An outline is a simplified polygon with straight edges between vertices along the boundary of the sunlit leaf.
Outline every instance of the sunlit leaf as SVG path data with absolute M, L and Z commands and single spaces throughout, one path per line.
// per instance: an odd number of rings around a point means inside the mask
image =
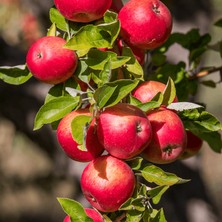
M 71 220 L 71 222 L 93 222 L 93 220 L 87 216 L 86 212 L 85 211 L 83 206 L 78 202 L 77 201 L 66 198 L 57 198 L 59 202 L 66 214 L 70 216 Z
M 32 74 L 31 74 L 26 66 L 27 65 L 20 65 L 16 66 L 11 66 L 13 67 L 8 66 L 4 66 L 0 67 L 0 79 L 9 84 L 16 85 L 20 85 L 28 81 L 32 76 Z
M 79 103 L 79 99 L 80 99 L 77 95 L 77 97 L 66 96 L 62 96 L 51 100 L 43 105 L 39 110 L 35 118 L 34 126 L 34 130 L 40 129 L 43 125 L 51 123 L 56 121 L 62 118 L 63 117 L 75 108 Z

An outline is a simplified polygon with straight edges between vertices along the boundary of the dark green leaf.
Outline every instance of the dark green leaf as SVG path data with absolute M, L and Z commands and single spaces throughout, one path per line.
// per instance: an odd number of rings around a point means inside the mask
M 159 211 L 155 212 L 155 216 L 151 215 L 153 216 L 150 220 L 149 222 L 167 222 L 166 218 L 165 217 L 163 209 L 161 208 Z
M 126 70 L 136 78 L 143 80 L 144 76 L 144 72 L 142 67 L 137 60 L 134 55 L 132 51 L 129 47 L 124 47 L 123 50 L 122 55 L 128 57 L 132 58 L 126 63 L 125 68 Z
M 172 103 L 174 100 L 176 96 L 176 90 L 173 80 L 169 77 L 168 81 L 163 93 L 163 98 L 162 105 L 166 105 L 166 106 Z
M 71 125 L 72 131 L 72 135 L 75 141 L 79 144 L 78 149 L 83 150 L 81 151 L 85 151 L 87 150 L 85 142 L 87 131 L 89 124 L 92 118 L 91 116 L 82 115 L 78 115 L 80 116 L 77 116 L 72 120 Z
M 199 82 L 204 85 L 212 88 L 216 88 L 216 83 L 212 80 L 207 80 Z
M 218 27 L 221 27 L 222 29 L 222 19 L 221 18 L 215 22 L 214 25 Z
M 116 85 L 103 85 L 103 86 L 99 88 L 95 91 L 94 98 L 96 102 L 98 107 L 101 108 L 105 107 L 107 103 L 114 93 L 118 86 Z
M 126 221 L 129 222 L 140 222 L 142 218 L 143 213 L 139 211 L 133 210 L 129 210 L 126 215 Z
M 11 66 L 13 67 L 4 66 L 0 67 L 0 79 L 9 84 L 15 85 L 19 85 L 24 83 L 28 81 L 32 76 L 32 74 L 31 74 L 26 66 L 27 65 L 21 65 L 17 66 Z
M 66 198 L 57 198 L 59 202 L 66 214 L 68 214 L 71 218 L 71 222 L 93 222 L 93 220 L 87 216 L 86 212 L 85 212 L 84 208 L 79 202 Z
M 97 89 L 94 95 L 94 98 L 99 108 L 108 107 L 108 106 L 112 106 L 118 103 L 124 98 L 137 86 L 139 81 L 135 80 L 122 79 L 124 80 L 119 80 L 105 84 L 101 87 Z
M 137 108 L 138 107 L 145 112 L 147 112 L 152 109 L 158 108 L 162 105 L 163 101 L 163 94 L 160 92 L 156 94 L 151 101 L 145 103 L 141 103 L 137 104 Z
M 52 100 L 51 100 L 42 106 L 38 112 L 35 118 L 34 126 L 34 130 L 40 129 L 44 124 L 48 124 L 56 121 L 62 118 L 67 114 L 77 107 L 77 106 L 79 103 L 80 98 L 78 96 L 76 97 L 67 96 L 64 96 L 56 98 Z
M 158 204 L 162 196 L 166 191 L 167 189 L 168 191 L 169 186 L 168 186 L 162 185 L 164 186 L 158 186 L 149 190 L 148 193 L 148 194 L 152 200 L 154 204 Z
M 135 158 L 127 160 L 126 160 L 129 166 L 134 170 L 139 170 L 141 168 L 143 160 L 143 158 L 139 157 L 135 157 Z

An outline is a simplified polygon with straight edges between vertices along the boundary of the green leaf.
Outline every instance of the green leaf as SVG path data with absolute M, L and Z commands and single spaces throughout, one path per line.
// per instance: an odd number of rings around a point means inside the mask
M 122 55 L 128 57 L 132 58 L 126 63 L 125 68 L 126 70 L 136 78 L 143 80 L 144 76 L 144 72 L 142 67 L 139 63 L 137 59 L 135 57 L 132 51 L 129 47 L 123 47 L 123 50 Z
M 145 112 L 147 112 L 152 109 L 158 108 L 162 105 L 163 101 L 163 94 L 160 92 L 156 94 L 151 101 L 145 103 L 141 103 L 136 106 L 138 107 Z
M 126 215 L 126 221 L 129 222 L 140 222 L 142 218 L 143 213 L 141 211 L 133 210 L 129 210 Z
M 86 212 L 85 212 L 84 208 L 79 202 L 66 198 L 57 198 L 65 213 L 69 215 L 71 218 L 71 222 L 93 222 L 93 220 L 87 216 Z
M 195 130 L 191 132 L 194 134 L 196 134 L 196 136 L 197 136 L 208 143 L 209 147 L 215 152 L 220 153 L 222 152 L 222 141 L 221 134 L 218 132 L 210 132 L 206 133 L 202 132 L 198 132 L 198 134 Z
M 10 66 L 4 66 L 0 67 L 0 79 L 9 84 L 16 85 L 20 85 L 28 81 L 32 76 L 32 75 L 29 71 L 26 65 L 20 65 L 16 66 L 8 67 Z
M 96 49 L 91 49 L 88 54 L 86 59 L 85 62 L 91 69 L 96 70 L 103 70 L 105 65 L 107 62 L 107 61 L 111 60 L 111 68 L 114 69 L 118 68 L 125 64 L 131 58 L 124 56 L 117 56 L 117 54 L 113 52 L 109 51 L 104 51 Z
M 75 76 L 76 76 L 81 80 L 86 83 L 89 83 L 91 76 L 92 72 L 92 68 L 91 70 L 88 65 L 87 65 L 85 60 L 80 60 L 78 63 L 78 64 L 77 68 L 75 72 Z
M 206 80 L 204 81 L 200 81 L 201 84 L 205 86 L 211 87 L 212 88 L 216 88 L 217 84 L 216 86 L 217 83 L 212 80 Z
M 79 96 L 75 97 L 76 98 L 69 96 L 63 96 L 51 100 L 43 105 L 38 112 L 35 118 L 34 126 L 34 130 L 40 129 L 44 124 L 49 124 L 58 120 L 62 118 L 67 114 L 77 107 L 78 104 L 80 99 Z
M 111 98 L 118 86 L 116 85 L 108 85 L 106 84 L 96 90 L 94 94 L 94 98 L 96 102 L 98 107 L 101 108 L 105 107 L 109 100 Z
M 167 222 L 166 218 L 165 217 L 163 209 L 162 208 L 158 211 L 155 210 L 153 213 L 154 213 L 152 216 L 152 217 L 149 222 Z
M 110 34 L 110 44 L 113 45 L 119 34 L 120 30 L 120 22 L 119 20 L 115 20 L 109 23 L 101 24 L 99 24 L 98 27 L 107 32 Z
M 203 133 L 205 132 L 207 133 L 213 131 L 218 131 L 222 129 L 222 126 L 219 120 L 214 116 L 208 112 L 204 110 L 200 109 L 193 109 L 191 110 L 185 110 L 179 113 L 179 115 L 183 121 L 185 128 L 186 128 L 197 133 L 199 132 Z
M 148 193 L 148 194 L 152 200 L 154 204 L 158 204 L 163 194 L 168 190 L 169 186 L 168 186 L 162 185 L 164 186 L 158 186 L 149 190 Z
M 158 185 L 163 186 L 161 185 L 171 186 L 175 184 L 178 184 L 188 182 L 188 180 L 185 180 L 181 178 L 176 176 L 176 175 L 171 173 L 165 172 L 160 168 L 154 165 L 150 165 L 152 164 L 148 165 L 140 171 L 144 179 L 146 179 L 148 182 L 157 184 Z
M 134 170 L 139 170 L 141 168 L 143 160 L 143 158 L 139 157 L 135 157 L 135 158 L 127 160 L 126 161 L 129 166 Z
M 49 29 L 47 33 L 47 36 L 56 36 L 56 25 L 54 22 Z
M 222 28 L 222 18 L 221 18 L 215 22 L 214 25 L 218 27 Z
M 67 48 L 72 50 L 76 50 L 78 55 L 81 56 L 83 56 L 88 53 L 88 51 L 92 48 L 111 48 L 112 46 L 111 42 L 111 38 L 108 32 L 105 31 L 100 27 L 92 25 L 87 25 L 80 28 L 80 30 L 65 44 L 65 48 Z
M 55 8 L 51 8 L 49 12 L 49 17 L 51 22 L 56 24 L 56 25 L 59 29 L 63 31 L 67 31 L 68 27 L 69 26 L 67 21 L 63 15 Z
M 112 106 L 118 103 L 124 98 L 137 86 L 139 81 L 138 80 L 134 80 L 124 79 L 123 80 L 119 80 L 105 84 L 101 87 L 96 90 L 94 96 L 95 102 L 96 100 L 97 105 L 100 109 L 104 107 Z
M 166 105 L 166 106 L 172 103 L 174 100 L 176 96 L 176 90 L 175 85 L 172 79 L 172 78 L 169 77 L 168 81 L 163 93 L 163 100 L 162 105 Z
M 115 12 L 107 10 L 105 14 L 104 13 L 104 18 L 103 18 L 106 23 L 110 23 L 116 21 L 118 18 L 118 14 Z
M 78 149 L 80 149 L 82 151 L 87 151 L 86 144 L 85 142 L 88 128 L 90 122 L 92 118 L 91 116 L 82 115 L 78 115 L 80 116 L 77 116 L 72 120 L 71 125 L 72 131 L 72 135 L 75 141 L 79 144 Z

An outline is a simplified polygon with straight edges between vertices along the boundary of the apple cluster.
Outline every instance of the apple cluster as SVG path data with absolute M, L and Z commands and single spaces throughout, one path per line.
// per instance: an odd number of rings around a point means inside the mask
M 195 147 L 189 141 L 192 136 L 192 142 L 196 136 L 186 131 L 182 121 L 176 112 L 164 106 L 144 112 L 136 106 L 124 101 L 120 101 L 115 105 L 93 111 L 95 104 L 73 110 L 62 118 L 59 123 L 56 131 L 59 144 L 65 153 L 73 160 L 81 162 L 89 162 L 81 175 L 81 187 L 84 195 L 94 209 L 85 209 L 87 215 L 95 221 L 103 221 L 99 212 L 113 212 L 118 210 L 120 206 L 132 196 L 137 182 L 134 172 L 125 161 L 139 156 L 150 162 L 157 164 L 167 164 L 196 154 L 202 145 L 202 141 L 197 137 Z M 64 17 L 71 22 L 86 24 L 100 20 L 107 10 L 112 10 L 116 12 L 121 25 L 121 30 L 116 42 L 120 56 L 121 50 L 125 45 L 129 46 L 140 64 L 144 64 L 145 51 L 157 48 L 165 42 L 171 33 L 172 25 L 172 17 L 167 7 L 160 0 L 130 0 L 124 6 L 120 0 L 87 0 L 83 1 L 77 0 L 54 0 L 55 6 Z M 44 36 L 31 46 L 27 54 L 26 64 L 29 70 L 40 81 L 50 84 L 60 84 L 71 78 L 76 78 L 75 74 L 79 61 L 77 53 L 73 50 L 65 48 L 66 40 L 60 36 Z M 130 94 L 141 103 L 146 103 L 152 100 L 157 93 L 164 92 L 166 85 L 160 82 L 151 80 L 142 82 Z M 69 215 L 63 222 L 70 221 Z M 173 102 L 177 102 L 179 98 L 175 97 Z M 107 50 L 101 48 L 98 50 Z

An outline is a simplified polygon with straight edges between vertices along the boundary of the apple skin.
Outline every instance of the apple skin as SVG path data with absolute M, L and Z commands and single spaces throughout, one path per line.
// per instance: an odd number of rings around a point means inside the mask
M 183 123 L 177 114 L 173 111 L 166 108 L 161 108 L 148 113 L 147 115 L 152 127 L 153 137 L 150 143 L 142 153 L 142 156 L 147 160 L 153 163 L 158 164 L 165 164 L 173 162 L 179 158 L 183 153 L 186 146 L 187 140 L 186 132 Z
M 141 101 L 143 103 L 145 103 L 151 101 L 152 99 L 157 93 L 162 92 L 165 90 L 166 85 L 164 83 L 157 81 L 150 80 L 148 81 L 143 82 L 133 90 L 132 95 L 134 97 Z M 173 102 L 178 102 L 178 98 L 176 96 Z
M 55 5 L 56 7 L 63 16 L 67 19 L 75 22 L 86 23 L 97 20 L 103 17 L 104 13 L 110 8 L 112 1 L 113 0 L 86 0 L 82 1 L 76 0 L 54 0 Z
M 112 0 L 112 3 L 110 9 L 111 10 L 117 13 L 119 13 L 119 12 L 123 6 L 122 0 Z
M 171 33 L 172 27 L 172 16 L 168 8 L 161 1 L 157 0 L 129 0 L 123 7 L 120 11 L 118 17 L 121 23 L 121 37 L 125 40 L 127 44 L 138 47 L 144 49 L 153 49 L 158 47 L 162 45 L 168 38 Z
M 91 217 L 89 218 L 93 219 L 94 222 L 104 222 L 102 215 L 97 211 L 91 208 L 85 208 L 85 211 L 88 217 Z M 63 222 L 71 222 L 70 217 L 68 214 L 64 219 Z
M 203 143 L 203 140 L 198 137 L 190 131 L 186 131 L 187 135 L 187 146 L 185 148 L 184 152 L 180 158 L 181 159 L 186 159 L 194 156 L 199 152 L 202 147 Z
M 88 164 L 83 171 L 80 182 L 82 191 L 85 197 L 93 207 L 100 211 L 105 212 L 112 212 L 117 211 L 122 204 L 131 197 L 134 191 L 135 186 L 136 182 L 135 176 L 132 170 L 124 161 L 109 155 L 104 155 L 106 156 L 101 156 L 95 159 Z
M 140 154 L 143 150 L 149 143 L 152 137 L 152 132 L 151 125 L 145 113 L 140 109 L 132 105 L 124 103 L 120 103 L 110 107 L 106 108 L 99 116 L 97 123 L 97 133 L 99 141 L 104 147 L 105 150 L 111 155 L 121 159 L 129 159 Z
M 26 60 L 27 66 L 30 71 L 34 77 L 43 82 L 51 84 L 56 84 L 61 83 L 65 81 L 71 77 L 75 71 L 78 63 L 78 58 L 75 52 L 71 50 L 63 48 L 66 42 L 63 38 L 52 36 L 46 36 L 39 39 L 34 43 L 32 44 L 27 53 Z
M 60 121 L 56 132 L 58 141 L 61 147 L 66 154 L 72 159 L 81 162 L 88 162 L 97 157 L 101 155 L 104 150 L 103 146 L 99 143 L 96 132 L 95 123 L 95 119 L 92 121 L 88 129 L 86 139 L 86 145 L 87 151 L 83 151 L 77 148 L 79 144 L 74 140 L 72 136 L 72 132 L 71 123 L 72 121 L 76 116 L 83 115 L 91 116 L 91 114 L 87 108 L 85 109 L 81 109 L 73 111 L 68 114 Z

